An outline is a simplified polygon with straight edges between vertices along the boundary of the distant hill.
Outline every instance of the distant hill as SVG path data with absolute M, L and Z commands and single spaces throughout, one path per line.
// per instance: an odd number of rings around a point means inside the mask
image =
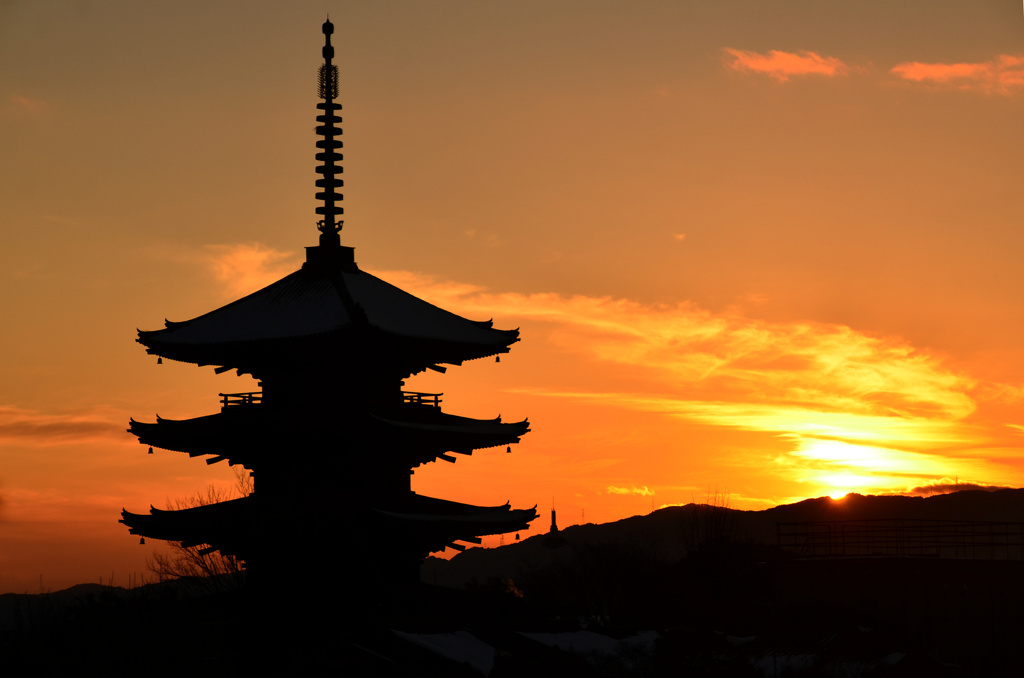
M 837 501 L 825 496 L 760 511 L 744 511 L 704 504 L 691 504 L 661 509 L 644 516 L 637 516 L 605 524 L 573 525 L 562 530 L 556 535 L 537 535 L 520 542 L 491 549 L 473 547 L 449 560 L 428 557 L 421 570 L 421 579 L 426 583 L 458 588 L 475 582 L 482 584 L 494 578 L 514 578 L 523 571 L 547 567 L 566 557 L 565 553 L 584 548 L 614 547 L 635 551 L 638 557 L 672 561 L 682 559 L 689 549 L 710 537 L 772 545 L 776 543 L 777 523 L 834 520 L 900 519 L 965 520 L 1024 522 L 1024 489 L 1003 489 L 995 491 L 971 490 L 927 497 L 849 495 Z

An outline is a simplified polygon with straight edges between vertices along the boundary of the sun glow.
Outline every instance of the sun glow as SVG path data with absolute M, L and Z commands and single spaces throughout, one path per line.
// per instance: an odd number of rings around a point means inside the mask
M 946 460 L 928 455 L 885 447 L 849 443 L 835 440 L 801 439 L 792 455 L 797 461 L 793 463 L 799 467 L 798 476 L 800 480 L 820 488 L 820 492 L 836 498 L 852 491 L 902 491 L 907 489 L 908 479 L 941 478 L 946 470 Z
M 892 473 L 925 472 L 937 472 L 939 465 L 926 455 L 919 454 L 878 446 L 855 444 L 834 440 L 811 440 L 802 440 L 800 447 L 794 454 L 799 457 L 811 461 L 815 460 L 827 463 L 831 467 L 851 468 L 864 471 Z

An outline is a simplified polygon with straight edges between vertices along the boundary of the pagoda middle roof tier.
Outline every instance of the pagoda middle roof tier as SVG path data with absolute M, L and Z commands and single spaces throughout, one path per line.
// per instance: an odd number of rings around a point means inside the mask
M 152 355 L 202 365 L 216 365 L 251 373 L 253 369 L 324 361 L 362 363 L 380 358 L 410 374 L 437 363 L 460 364 L 464 361 L 505 353 L 518 339 L 518 330 L 494 330 L 491 321 L 471 321 L 422 300 L 358 268 L 351 262 L 347 265 L 325 259 L 311 264 L 260 290 L 220 308 L 185 322 L 167 322 L 164 330 L 140 331 L 138 339 Z
M 446 451 L 469 454 L 474 450 L 517 443 L 529 430 L 529 420 L 505 423 L 501 419 L 483 420 L 447 414 L 434 407 L 422 405 L 409 405 L 331 418 L 310 418 L 274 417 L 265 404 L 230 408 L 222 413 L 183 420 L 157 418 L 156 423 L 139 422 L 132 419 L 128 431 L 137 436 L 141 444 L 187 453 L 191 456 L 210 456 L 252 469 L 263 459 L 285 447 L 295 451 L 296 441 L 305 438 L 313 440 L 330 439 L 344 442 L 326 447 L 318 444 L 309 446 L 310 454 L 335 453 L 345 444 L 372 454 L 375 450 L 398 450 L 410 467 L 434 460 Z

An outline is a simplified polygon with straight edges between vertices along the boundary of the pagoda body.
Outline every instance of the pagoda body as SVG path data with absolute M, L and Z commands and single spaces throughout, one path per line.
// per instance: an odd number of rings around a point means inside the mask
M 137 341 L 155 356 L 254 377 L 263 391 L 221 395 L 221 412 L 186 420 L 131 421 L 129 430 L 145 445 L 243 466 L 254 474 L 254 492 L 247 497 L 184 510 L 121 514 L 132 535 L 205 546 L 244 561 L 249 574 L 268 581 L 294 575 L 296 551 L 311 550 L 318 544 L 337 543 L 350 571 L 369 579 L 414 581 L 422 557 L 448 546 L 463 550 L 462 542 L 479 543 L 482 536 L 524 530 L 537 515 L 535 508 L 514 510 L 508 504 L 483 507 L 423 496 L 411 490 L 411 475 L 419 465 L 517 442 L 529 430 L 527 421 L 478 420 L 444 413 L 439 395 L 402 391 L 406 377 L 427 370 L 506 353 L 518 339 L 518 330 L 497 330 L 490 321 L 473 322 L 427 303 L 357 268 L 353 249 L 340 245 L 341 153 L 337 75 L 330 38 L 334 27 L 327 21 L 320 76 L 318 185 L 319 245 L 309 248 L 301 269 L 259 291 L 190 321 L 167 323 L 164 329 L 140 332 Z

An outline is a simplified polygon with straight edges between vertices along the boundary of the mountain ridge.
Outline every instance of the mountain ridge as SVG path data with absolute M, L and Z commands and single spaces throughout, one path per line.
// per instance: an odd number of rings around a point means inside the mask
M 926 497 L 897 495 L 861 495 L 853 492 L 840 499 L 825 497 L 812 498 L 759 511 L 732 509 L 722 503 L 692 504 L 662 508 L 645 515 L 634 516 L 607 523 L 569 526 L 554 534 L 535 535 L 519 542 L 494 548 L 472 547 L 448 560 L 428 557 L 421 568 L 421 580 L 426 583 L 457 588 L 499 580 L 513 579 L 523 572 L 551 566 L 574 550 L 607 547 L 631 550 L 639 557 L 671 561 L 680 560 L 700 543 L 710 539 L 753 543 L 774 546 L 778 523 L 821 521 L 897 519 L 912 520 L 956 520 L 1024 523 L 1024 493 L 1023 489 L 985 490 L 972 489 Z

